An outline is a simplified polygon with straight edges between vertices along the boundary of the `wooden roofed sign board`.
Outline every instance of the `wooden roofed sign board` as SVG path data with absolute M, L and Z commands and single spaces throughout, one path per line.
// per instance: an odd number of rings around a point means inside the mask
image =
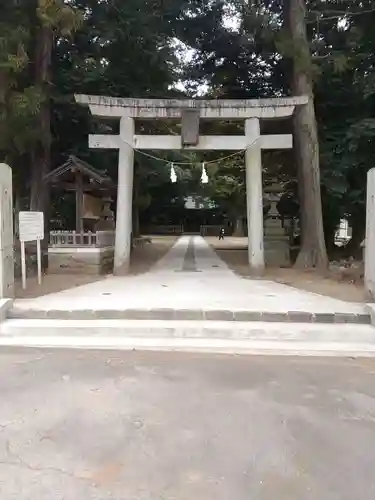
M 92 196 L 88 194 L 83 194 L 82 209 L 82 218 L 85 219 L 95 219 L 95 220 L 99 219 L 102 212 L 103 201 L 99 198 Z
M 102 197 L 111 195 L 114 185 L 113 181 L 106 172 L 99 171 L 84 161 L 71 154 L 66 162 L 47 174 L 44 178 L 44 182 L 63 189 L 65 191 L 71 191 L 75 192 L 76 218 L 76 231 L 80 234 L 84 229 L 83 219 L 99 219 L 102 208 Z
M 37 258 L 38 278 L 38 282 L 40 285 L 42 280 L 41 253 L 41 242 L 44 238 L 44 216 L 43 212 L 21 211 L 19 214 L 19 237 L 21 245 L 21 261 L 22 283 L 23 290 L 26 288 L 26 263 L 25 242 L 29 242 L 36 241 L 37 245 Z

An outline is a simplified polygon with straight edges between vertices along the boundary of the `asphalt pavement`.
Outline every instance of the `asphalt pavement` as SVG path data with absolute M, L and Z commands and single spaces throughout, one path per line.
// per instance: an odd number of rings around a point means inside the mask
M 369 500 L 375 498 L 375 359 L 361 359 L 193 355 L 188 354 L 66 350 L 2 349 L 0 355 L 0 500 L 350 500 Z

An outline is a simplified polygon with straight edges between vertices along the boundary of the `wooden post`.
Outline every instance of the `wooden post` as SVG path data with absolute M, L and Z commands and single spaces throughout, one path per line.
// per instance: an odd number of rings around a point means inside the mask
M 12 185 L 12 169 L 7 165 L 0 162 L 0 211 L 1 215 L 0 222 L 0 298 L 13 298 L 14 292 L 14 265 L 13 248 L 14 244 L 13 225 Z
M 364 268 L 364 276 L 365 288 L 368 295 L 373 301 L 375 297 L 375 221 L 375 168 L 371 168 L 367 174 L 367 204 L 366 223 L 366 227 Z
M 75 173 L 76 195 L 76 231 L 81 234 L 83 231 L 83 222 L 82 218 L 83 214 L 83 182 L 82 173 L 76 169 Z
M 26 261 L 25 242 L 23 241 L 22 240 L 20 244 L 21 246 L 21 267 L 22 283 L 22 287 L 25 291 L 26 287 L 26 276 L 27 270 Z

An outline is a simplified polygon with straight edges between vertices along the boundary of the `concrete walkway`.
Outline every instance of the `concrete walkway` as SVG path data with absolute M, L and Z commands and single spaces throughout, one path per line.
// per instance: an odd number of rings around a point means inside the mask
M 275 312 L 300 311 L 324 314 L 340 313 L 363 314 L 364 304 L 351 303 L 297 289 L 270 281 L 245 279 L 235 274 L 218 256 L 201 236 L 182 236 L 174 246 L 149 272 L 139 276 L 119 277 L 109 277 L 94 283 L 33 299 L 20 299 L 15 301 L 15 306 L 19 309 L 53 309 L 75 311 L 79 310 L 148 309 L 155 308 L 201 310 L 220 309 L 230 311 L 254 311 Z
M 375 496 L 375 386 L 374 382 L 375 360 L 276 358 L 227 356 L 78 351 L 24 350 L 4 349 L 0 351 L 2 403 L 0 409 L 0 470 L 1 500 L 183 500 L 373 500 Z

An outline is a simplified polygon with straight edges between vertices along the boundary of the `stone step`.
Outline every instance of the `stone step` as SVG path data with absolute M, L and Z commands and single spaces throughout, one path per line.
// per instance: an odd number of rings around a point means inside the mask
M 64 348 L 144 350 L 252 354 L 281 354 L 296 355 L 375 356 L 375 328 L 369 325 L 341 324 L 314 324 L 251 322 L 203 321 L 192 321 L 134 320 L 53 320 L 49 319 L 39 320 L 12 319 L 4 321 L 0 327 L 0 346 L 14 346 Z
M 130 320 L 199 321 L 257 322 L 302 323 L 371 324 L 371 317 L 368 311 L 361 313 L 326 312 L 292 311 L 225 310 L 221 309 L 168 309 L 164 308 L 140 309 L 57 309 L 50 309 L 15 306 L 7 310 L 7 319 L 26 319 L 87 320 Z
M 166 321 L 160 320 L 87 320 L 20 319 L 9 319 L 0 324 L 0 334 L 19 334 L 31 336 L 46 335 L 65 335 L 65 331 L 75 335 L 108 336 L 162 337 L 174 338 L 201 337 L 235 339 L 297 340 L 342 341 L 375 341 L 375 328 L 370 325 L 310 323 L 246 322 L 210 321 L 190 320 Z

